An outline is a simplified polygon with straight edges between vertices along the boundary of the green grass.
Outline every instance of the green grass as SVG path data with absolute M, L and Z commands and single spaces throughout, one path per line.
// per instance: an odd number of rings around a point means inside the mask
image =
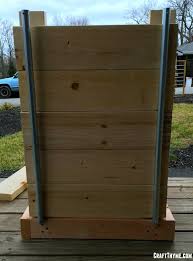
M 23 139 L 21 131 L 12 135 L 8 135 L 0 138 L 0 170 L 3 171 L 14 171 L 24 166 L 24 154 L 23 143 Z
M 13 109 L 14 107 L 14 105 L 10 103 L 5 102 L 3 105 L 0 105 L 0 111 Z
M 171 148 L 174 149 L 184 148 L 191 144 L 193 144 L 193 104 L 174 104 L 172 120 L 172 127 L 171 144 Z
M 170 160 L 174 160 L 177 158 L 176 157 L 173 153 L 174 150 L 188 147 L 191 144 L 193 144 L 193 104 L 174 104 L 172 119 L 172 131 L 171 135 L 170 154 Z

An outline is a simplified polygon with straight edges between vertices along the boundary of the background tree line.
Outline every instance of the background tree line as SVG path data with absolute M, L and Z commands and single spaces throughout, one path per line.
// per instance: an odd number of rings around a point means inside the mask
M 137 6 L 127 11 L 126 20 L 130 23 L 143 24 L 149 22 L 149 13 L 151 9 L 160 9 L 167 6 L 176 9 L 178 28 L 178 35 L 179 45 L 193 41 L 193 0 L 167 0 L 159 5 L 157 0 L 145 0 Z M 0 78 L 11 76 L 16 72 L 15 59 L 12 25 L 9 21 L 5 20 L 0 20 Z M 52 20 L 52 25 L 74 25 L 78 26 L 83 25 L 88 25 L 89 23 L 87 17 L 65 17 L 62 15 L 55 15 Z
M 128 10 L 126 17 L 128 21 L 134 23 L 139 24 L 148 23 L 149 21 L 149 11 L 152 9 L 161 9 L 167 6 L 176 10 L 176 18 L 178 25 L 178 44 L 181 45 L 185 43 L 188 43 L 193 41 L 193 0 L 167 0 L 165 3 L 164 1 L 161 5 L 157 0 L 147 0 L 143 2 L 143 3 L 136 7 Z
M 0 78 L 2 78 L 8 76 L 12 76 L 15 72 L 16 71 L 15 64 L 15 59 L 14 50 L 13 37 L 12 24 L 10 23 L 6 20 L 0 20 Z
M 13 24 L 6 20 L 0 20 L 0 78 L 9 77 L 9 76 L 13 76 L 16 71 L 16 62 L 14 49 L 13 32 Z M 73 25 L 77 26 L 86 25 L 89 23 L 87 17 L 76 17 L 70 16 L 72 17 L 66 17 L 66 18 L 61 15 L 57 15 L 53 17 L 52 21 L 52 25 Z

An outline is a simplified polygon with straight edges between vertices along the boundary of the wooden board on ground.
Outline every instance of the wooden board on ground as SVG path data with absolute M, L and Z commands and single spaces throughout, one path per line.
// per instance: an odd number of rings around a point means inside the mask
M 44 225 L 39 225 L 36 218 L 30 217 L 28 207 L 22 216 L 21 221 L 22 233 L 23 239 L 38 238 L 70 238 L 93 239 L 127 239 L 150 240 L 173 240 L 175 233 L 175 221 L 169 209 L 167 209 L 167 213 L 166 218 L 161 220 L 159 226 L 153 224 L 151 219 L 118 219 L 114 218 L 110 219 L 100 218 L 102 219 L 74 218 L 51 218 L 46 220 Z
M 27 188 L 26 169 L 25 167 L 24 167 L 0 183 L 0 200 L 5 200 L 10 201 L 14 199 Z

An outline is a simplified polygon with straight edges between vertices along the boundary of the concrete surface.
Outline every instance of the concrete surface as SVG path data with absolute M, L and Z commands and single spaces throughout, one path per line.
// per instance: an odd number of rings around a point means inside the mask
M 5 103 L 10 103 L 14 105 L 15 106 L 20 106 L 20 98 L 15 98 L 1 99 L 0 97 L 0 106 L 4 104 Z

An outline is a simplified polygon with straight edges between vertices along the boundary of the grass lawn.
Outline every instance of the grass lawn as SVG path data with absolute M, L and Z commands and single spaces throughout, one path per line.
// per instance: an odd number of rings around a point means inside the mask
M 178 149 L 185 148 L 189 146 L 191 144 L 193 144 L 193 104 L 184 104 L 180 103 L 182 104 L 174 104 L 173 112 L 172 127 L 171 143 L 170 145 L 171 155 L 173 150 Z
M 17 170 L 23 166 L 24 166 L 24 154 L 23 143 L 23 139 L 21 131 L 18 132 L 12 135 L 8 135 L 0 138 L 0 170 L 3 171 L 7 171 L 11 170 L 13 171 Z

